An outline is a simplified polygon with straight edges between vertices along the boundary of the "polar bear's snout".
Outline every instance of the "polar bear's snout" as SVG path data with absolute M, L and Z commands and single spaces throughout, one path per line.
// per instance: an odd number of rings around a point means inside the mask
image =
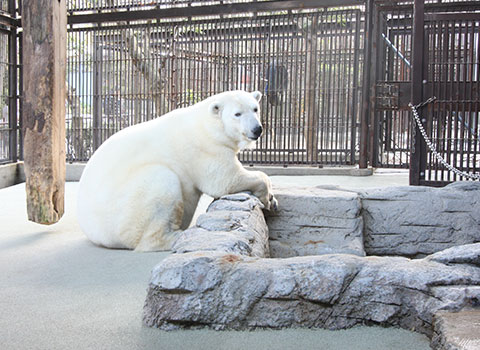
M 254 137 L 252 138 L 255 140 L 257 140 L 261 135 L 263 131 L 263 129 L 261 125 L 259 125 L 255 127 L 252 132 Z
M 262 126 L 259 122 L 257 118 L 253 117 L 252 117 L 246 128 L 247 130 L 246 135 L 250 140 L 254 141 L 258 139 L 262 134 L 263 130 Z

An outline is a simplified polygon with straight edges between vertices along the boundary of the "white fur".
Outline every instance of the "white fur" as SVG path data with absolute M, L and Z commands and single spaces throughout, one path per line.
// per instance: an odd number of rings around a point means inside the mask
M 200 195 L 204 193 L 216 198 L 226 194 L 249 190 L 260 199 L 267 209 L 277 204 L 272 194 L 270 180 L 264 173 L 245 170 L 236 157 L 239 150 L 251 144 L 255 136 L 252 132 L 261 124 L 256 110 L 262 94 L 258 92 L 230 91 L 213 96 L 190 107 L 175 110 L 154 120 L 126 128 L 109 138 L 94 154 L 87 164 L 80 180 L 78 199 L 78 217 L 81 228 L 93 243 L 107 247 L 134 249 L 139 251 L 169 250 L 179 230 L 187 228 L 195 211 Z

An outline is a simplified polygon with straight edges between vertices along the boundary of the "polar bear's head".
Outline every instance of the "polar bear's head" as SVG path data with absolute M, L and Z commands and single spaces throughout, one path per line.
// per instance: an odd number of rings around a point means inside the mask
M 210 112 L 222 120 L 225 134 L 236 143 L 240 150 L 249 146 L 261 136 L 263 129 L 259 117 L 259 102 L 262 96 L 258 90 L 251 93 L 243 91 L 231 91 L 217 95 L 209 107 Z

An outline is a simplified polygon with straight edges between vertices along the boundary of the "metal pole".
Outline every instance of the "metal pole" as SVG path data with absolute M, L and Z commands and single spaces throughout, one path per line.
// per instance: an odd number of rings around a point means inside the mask
M 412 76 L 411 100 L 413 105 L 416 105 L 423 101 L 423 81 L 424 49 L 424 0 L 415 0 L 414 5 L 413 29 Z M 426 146 L 419 129 L 417 125 L 415 128 L 412 149 L 410 155 L 410 171 L 409 173 L 410 185 L 420 185 L 420 182 L 425 179 L 425 170 L 426 150 Z
M 370 66 L 372 51 L 373 19 L 374 4 L 374 0 L 368 0 L 366 3 L 366 16 L 365 33 L 364 56 L 363 75 L 362 98 L 361 114 L 360 137 L 360 143 L 359 166 L 361 168 L 367 168 L 368 164 L 368 144 L 369 126 L 370 104 L 370 72 L 371 66 Z
M 9 131 L 10 129 L 9 138 L 9 157 L 12 162 L 16 162 L 18 159 L 18 150 L 17 133 L 18 129 L 17 110 L 17 28 L 12 26 L 8 39 L 9 61 L 8 71 L 9 77 L 8 89 L 9 93 L 9 103 L 8 101 L 9 109 Z M 16 0 L 9 0 L 8 5 L 8 11 L 14 18 L 16 15 Z
M 93 72 L 93 118 L 92 123 L 93 135 L 93 153 L 97 150 L 101 143 L 102 114 L 101 95 L 101 83 L 102 85 L 101 72 L 102 50 L 99 43 L 99 36 L 94 34 L 93 46 Z

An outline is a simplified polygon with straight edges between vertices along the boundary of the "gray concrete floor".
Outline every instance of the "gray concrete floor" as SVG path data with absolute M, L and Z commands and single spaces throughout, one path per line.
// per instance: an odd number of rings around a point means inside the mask
M 151 268 L 169 254 L 164 252 L 140 254 L 128 251 L 103 249 L 92 245 L 80 231 L 75 214 L 77 183 L 66 183 L 66 212 L 61 221 L 55 225 L 43 226 L 27 221 L 26 216 L 24 183 L 0 190 L 0 349 L 230 349 L 354 349 L 358 350 L 369 349 L 429 349 L 429 341 L 425 336 L 399 329 L 387 329 L 375 327 L 357 327 L 349 330 L 335 331 L 300 329 L 246 331 L 248 332 L 203 330 L 167 332 L 142 327 L 141 314 Z M 405 185 L 408 181 L 408 176 L 396 174 L 357 178 L 347 177 L 273 177 L 274 184 L 301 184 L 310 185 L 335 184 L 347 188 L 375 187 L 375 185 Z

